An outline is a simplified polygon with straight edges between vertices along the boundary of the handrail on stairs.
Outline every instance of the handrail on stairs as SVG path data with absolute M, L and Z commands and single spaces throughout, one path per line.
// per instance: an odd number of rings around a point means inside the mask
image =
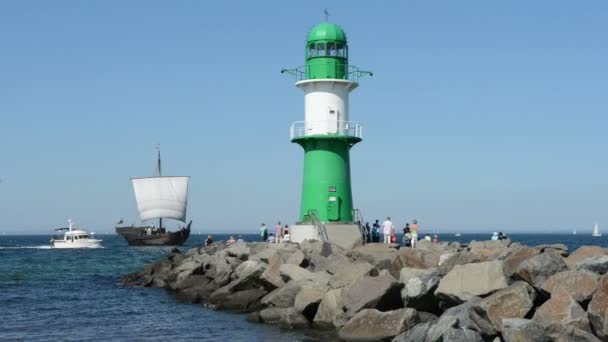
M 326 229 L 325 225 L 318 219 L 317 212 L 315 209 L 312 209 L 308 211 L 308 216 L 313 224 L 317 230 L 318 236 L 319 236 L 319 240 L 323 241 L 327 241 L 329 240 Z
M 362 239 L 364 245 L 367 241 L 367 233 L 365 229 L 364 222 L 363 224 L 364 220 L 362 213 L 360 209 L 354 209 L 352 210 L 353 214 L 353 218 L 359 229 Z

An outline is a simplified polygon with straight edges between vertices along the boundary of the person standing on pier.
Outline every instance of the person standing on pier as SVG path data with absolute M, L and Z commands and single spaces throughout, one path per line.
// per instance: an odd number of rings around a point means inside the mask
M 266 242 L 268 239 L 268 230 L 265 224 L 263 222 L 260 229 L 260 235 L 263 241 Z
M 372 242 L 379 242 L 380 228 L 379 220 L 375 220 L 375 223 L 373 224 L 372 237 Z
M 411 243 L 411 247 L 414 248 L 416 247 L 416 242 L 418 241 L 419 227 L 418 223 L 416 219 L 415 218 L 412 222 L 412 224 L 410 227 L 411 237 L 412 235 Z
M 275 227 L 275 243 L 280 243 L 282 240 L 282 228 L 280 220 Z
M 393 224 L 390 219 L 390 217 L 387 217 L 386 221 L 382 224 L 384 237 L 384 243 L 387 244 L 391 243 L 391 234 L 394 230 Z

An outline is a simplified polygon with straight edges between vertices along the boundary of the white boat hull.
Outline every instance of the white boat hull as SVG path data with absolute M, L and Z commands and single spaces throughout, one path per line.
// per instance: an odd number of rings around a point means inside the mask
M 102 248 L 101 244 L 102 240 L 92 239 L 88 239 L 86 240 L 73 241 L 55 240 L 53 242 L 53 248 Z

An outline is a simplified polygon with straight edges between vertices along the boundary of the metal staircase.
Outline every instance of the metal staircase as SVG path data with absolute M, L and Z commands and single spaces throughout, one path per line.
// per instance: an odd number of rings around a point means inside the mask
M 362 213 L 360 209 L 353 209 L 353 217 L 354 223 L 358 226 L 362 239 L 364 245 L 367 241 L 367 233 L 365 229 L 364 222 L 365 222 Z

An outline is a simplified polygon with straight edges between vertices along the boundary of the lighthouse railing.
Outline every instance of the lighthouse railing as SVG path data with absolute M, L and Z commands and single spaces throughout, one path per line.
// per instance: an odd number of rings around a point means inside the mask
M 368 76 L 373 76 L 373 72 L 369 71 L 362 70 L 354 65 L 345 65 L 343 66 L 335 66 L 337 67 L 346 68 L 346 72 L 343 71 L 344 77 L 339 79 L 352 81 L 357 82 L 363 77 Z M 296 81 L 297 82 L 305 80 L 314 79 L 318 78 L 311 78 L 309 70 L 311 67 L 306 65 L 295 68 L 289 69 L 282 69 L 280 73 L 286 73 L 294 76 Z M 340 74 L 339 72 L 335 74 Z
M 320 135 L 342 137 L 354 137 L 362 139 L 363 127 L 359 122 L 349 121 L 323 120 L 325 121 L 300 121 L 292 123 L 290 130 L 290 135 L 291 139 L 299 138 L 309 136 L 316 136 Z

